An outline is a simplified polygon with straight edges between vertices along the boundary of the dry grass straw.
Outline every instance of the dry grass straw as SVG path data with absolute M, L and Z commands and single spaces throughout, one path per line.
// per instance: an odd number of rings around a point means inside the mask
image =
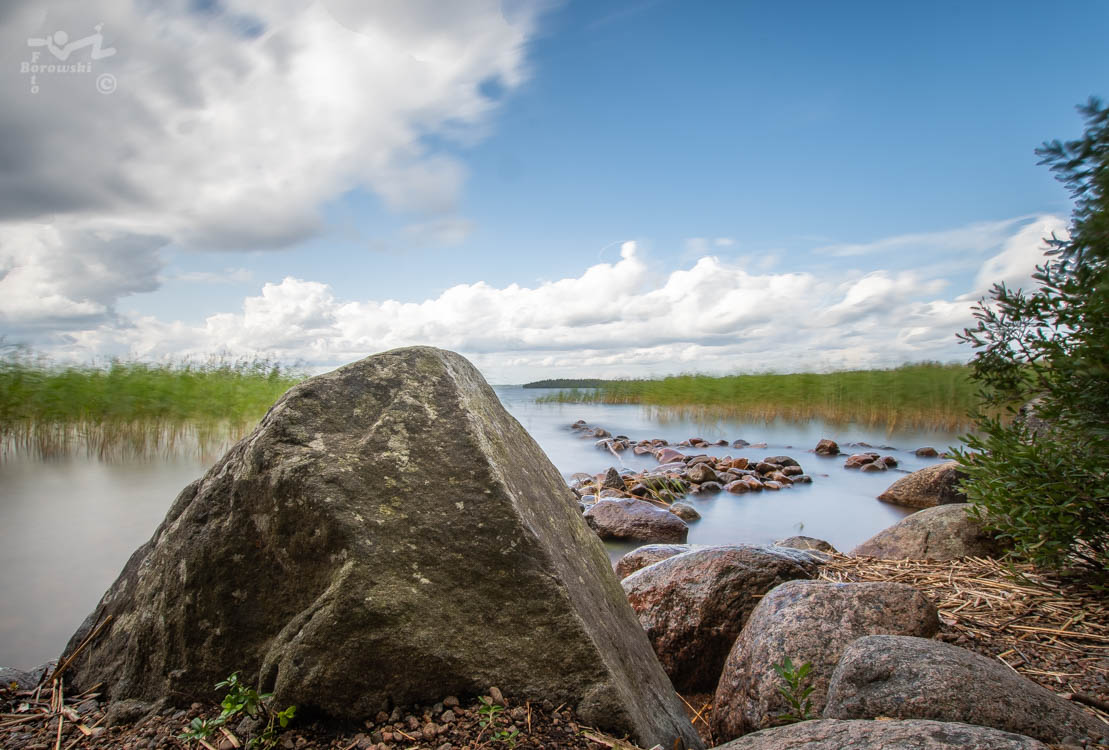
M 1109 602 L 1102 593 L 1027 565 L 973 557 L 952 561 L 884 560 L 833 555 L 821 569 L 820 579 L 835 582 L 888 581 L 908 584 L 924 593 L 935 604 L 946 630 L 957 638 L 961 635 L 972 649 L 993 656 L 1018 673 L 1089 707 L 1107 721 L 1109 661 Z

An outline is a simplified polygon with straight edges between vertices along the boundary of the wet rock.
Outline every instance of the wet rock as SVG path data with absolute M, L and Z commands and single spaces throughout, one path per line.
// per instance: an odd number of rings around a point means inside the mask
M 672 504 L 669 508 L 670 512 L 674 514 L 684 521 L 688 522 L 697 520 L 701 518 L 701 514 L 690 504 L 677 502 Z
M 879 500 L 905 506 L 917 508 L 928 508 L 946 504 L 963 503 L 967 501 L 966 495 L 959 489 L 959 483 L 967 476 L 956 461 L 948 461 L 913 472 L 897 480 L 884 492 L 878 496 Z
M 738 545 L 693 550 L 667 559 L 640 570 L 622 580 L 622 585 L 664 668 L 679 692 L 706 692 L 714 689 L 729 650 L 761 597 L 777 585 L 789 580 L 812 578 L 818 567 L 815 559 L 806 553 L 774 547 Z
M 833 720 L 827 719 L 797 723 L 756 732 L 719 746 L 716 750 L 855 750 L 965 750 L 970 747 L 979 750 L 1049 750 L 1047 746 L 1034 739 L 994 729 L 964 724 L 922 720 L 896 721 Z
M 745 448 L 750 446 L 750 443 L 748 441 L 741 439 L 737 439 L 731 443 L 731 447 L 739 449 Z
M 700 485 L 700 489 L 701 493 L 717 493 L 723 490 L 723 486 L 720 482 L 714 481 L 708 481 L 710 482 L 705 482 Z
M 760 474 L 765 475 L 781 469 L 781 465 L 767 461 L 759 461 L 756 466 L 756 471 Z
M 773 543 L 777 546 L 803 550 L 812 550 L 830 553 L 837 553 L 837 550 L 829 542 L 816 538 L 799 535 L 780 540 Z
M 764 459 L 767 463 L 774 464 L 780 467 L 794 466 L 799 467 L 800 466 L 798 462 L 790 456 L 781 455 L 779 456 L 772 456 Z
M 787 485 L 785 485 L 778 481 L 772 480 L 767 481 L 763 482 L 763 488 L 767 490 L 776 491 L 783 489 Z
M 764 484 L 753 477 L 743 477 L 724 484 L 722 490 L 735 494 L 741 494 L 753 491 L 760 491 L 764 489 Z
M 656 458 L 660 464 L 664 464 L 681 461 L 684 462 L 685 454 L 672 448 L 665 447 L 660 449 L 655 453 Z
M 880 459 L 878 459 L 867 463 L 864 463 L 858 467 L 862 472 L 878 472 L 887 471 L 888 467 L 886 463 Z
M 705 463 L 699 463 L 687 471 L 687 477 L 690 481 L 698 483 L 709 482 L 718 482 L 719 478 L 714 470 Z
M 1069 737 L 1099 738 L 1107 727 L 1071 702 L 1020 675 L 994 659 L 943 642 L 913 637 L 879 635 L 860 638 L 848 646 L 832 676 L 824 718 L 863 719 L 881 716 L 904 719 L 930 719 L 987 726 L 1036 738 L 1046 743 L 1062 743 Z
M 774 471 L 767 475 L 768 479 L 778 483 L 783 486 L 788 486 L 792 484 L 792 479 L 782 471 Z
M 649 544 L 638 548 L 624 555 L 616 562 L 614 569 L 618 579 L 622 579 L 643 568 L 658 562 L 693 549 L 690 545 L 680 544 Z
M 688 526 L 677 516 L 642 500 L 629 498 L 623 499 L 601 500 L 586 511 L 584 515 L 585 520 L 601 539 L 670 542 L 684 542 L 688 535 Z
M 700 743 L 611 571 L 605 548 L 589 530 L 560 474 L 469 362 L 454 353 L 416 346 L 380 354 L 299 383 L 278 400 L 255 430 L 180 494 L 150 541 L 138 550 L 66 649 L 67 657 L 108 614 L 113 618 L 68 670 L 66 688 L 77 693 L 103 681 L 111 699 L 211 700 L 213 686 L 233 669 L 280 705 L 294 704 L 305 713 L 359 721 L 393 705 L 431 704 L 447 693 L 475 695 L 492 682 L 519 699 L 552 699 L 575 707 L 582 720 L 629 732 L 639 744 Z
M 969 556 L 991 557 L 1001 553 L 1001 548 L 981 525 L 967 514 L 970 507 L 966 504 L 949 504 L 917 511 L 859 545 L 849 553 L 853 556 L 893 559 L 916 559 L 949 560 Z
M 922 447 L 915 450 L 914 453 L 917 457 L 931 458 L 938 457 L 939 453 L 934 447 Z
M 900 463 L 892 456 L 887 455 L 882 457 L 880 461 L 885 464 L 886 467 L 891 468 L 896 468 Z
M 781 471 L 785 475 L 789 477 L 802 475 L 804 471 L 801 466 L 784 466 Z
M 829 439 L 821 439 L 813 451 L 818 455 L 831 456 L 835 456 L 840 453 L 840 449 L 837 443 Z
M 814 712 L 819 714 L 824 707 L 830 678 L 844 648 L 858 637 L 875 634 L 930 636 L 940 628 L 936 609 L 922 593 L 906 585 L 895 583 L 859 583 L 841 584 L 807 581 L 791 581 L 778 586 L 762 598 L 730 652 L 715 694 L 713 720 L 715 737 L 729 739 L 770 725 L 778 715 L 786 712 L 789 706 L 777 688 L 783 683 L 773 668 L 788 656 L 795 665 L 811 662 L 810 684 L 814 689 L 811 698 Z
M 613 467 L 609 467 L 605 474 L 604 478 L 601 484 L 601 488 L 612 489 L 616 489 L 621 491 L 625 491 L 625 484 L 618 470 Z
M 878 453 L 866 453 L 854 454 L 848 457 L 843 468 L 854 469 L 861 468 L 862 466 L 870 464 L 876 461 L 881 457 Z
M 800 475 L 792 476 L 791 478 L 794 484 L 811 484 L 813 481 L 809 475 L 802 474 Z
M 740 470 L 747 469 L 749 462 L 747 458 L 743 457 L 732 459 L 729 463 L 729 467 Z

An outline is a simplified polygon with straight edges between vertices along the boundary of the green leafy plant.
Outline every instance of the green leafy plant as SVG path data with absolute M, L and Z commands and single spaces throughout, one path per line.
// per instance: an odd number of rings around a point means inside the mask
M 272 693 L 258 693 L 254 688 L 240 680 L 239 673 L 235 672 L 214 687 L 218 690 L 226 688 L 227 692 L 221 703 L 221 712 L 219 716 L 211 719 L 194 718 L 180 735 L 179 739 L 203 743 L 220 728 L 239 715 L 244 715 L 254 718 L 264 718 L 267 722 L 265 728 L 249 742 L 249 747 L 267 750 L 275 745 L 279 730 L 286 728 L 295 715 L 296 707 L 291 705 L 280 711 L 275 711 L 270 705 Z
M 479 721 L 483 733 L 488 731 L 490 736 L 490 742 L 498 742 L 510 748 L 515 748 L 518 740 L 519 730 L 513 725 L 504 726 L 506 719 L 503 715 L 504 708 L 489 697 L 482 696 L 478 699 L 482 706 L 477 710 L 480 716 Z
M 1084 137 L 1076 141 L 1044 143 L 1036 152 L 1069 189 L 1076 202 L 1067 238 L 1047 238 L 1046 259 L 1032 277 L 1039 285 L 1028 291 L 997 284 L 973 311 L 978 323 L 959 337 L 977 350 L 971 365 L 973 378 L 981 389 L 983 403 L 994 408 L 994 416 L 978 414 L 976 432 L 964 439 L 968 449 L 955 452 L 969 477 L 962 484 L 974 512 L 1002 540 L 1012 545 L 1013 555 L 1046 567 L 1084 571 L 1103 584 L 1109 569 L 1109 297 L 1109 109 L 1093 98 L 1079 110 L 1088 120 Z
M 773 665 L 774 670 L 786 684 L 778 686 L 778 691 L 785 699 L 789 705 L 789 710 L 775 717 L 780 723 L 793 723 L 813 719 L 811 695 L 814 689 L 813 685 L 807 683 L 813 665 L 808 661 L 796 667 L 790 657 L 786 657 L 780 664 Z

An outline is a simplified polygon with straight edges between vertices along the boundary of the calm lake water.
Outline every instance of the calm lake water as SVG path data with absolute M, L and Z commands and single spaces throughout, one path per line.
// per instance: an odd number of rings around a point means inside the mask
M 181 488 L 204 473 L 213 461 L 184 455 L 121 463 L 103 463 L 82 456 L 48 462 L 9 456 L 0 464 L 0 665 L 28 669 L 57 656 L 70 636 L 119 573 L 130 554 L 151 535 Z M 912 456 L 912 451 L 927 444 L 942 450 L 958 442 L 955 434 L 919 431 L 894 433 L 811 422 L 806 424 L 747 424 L 729 420 L 708 423 L 673 418 L 639 406 L 537 404 L 533 399 L 546 391 L 498 386 L 500 400 L 536 440 L 567 479 L 575 472 L 597 473 L 612 465 L 637 469 L 658 465 L 652 457 L 624 453 L 618 459 L 568 428 L 578 418 L 634 439 L 662 437 L 674 443 L 690 437 L 766 442 L 766 449 L 699 448 L 698 452 L 758 459 L 773 455 L 792 454 L 815 481 L 779 492 L 693 497 L 689 499 L 704 518 L 691 524 L 690 544 L 765 543 L 799 533 L 824 538 L 844 552 L 901 518 L 906 511 L 874 499 L 902 473 L 898 471 L 868 474 L 842 469 L 843 459 L 823 459 L 809 452 L 822 437 L 844 444 L 860 441 L 896 449 L 881 451 L 899 459 L 900 470 L 911 471 L 937 462 Z M 635 545 L 608 545 L 613 557 Z

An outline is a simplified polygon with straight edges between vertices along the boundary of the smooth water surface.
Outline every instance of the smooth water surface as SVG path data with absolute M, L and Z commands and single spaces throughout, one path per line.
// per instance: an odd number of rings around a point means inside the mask
M 210 462 L 186 456 L 105 464 L 85 457 L 45 461 L 9 456 L 0 464 L 0 665 L 30 668 L 58 655 L 68 639 L 117 576 L 133 551 L 150 537 L 182 487 L 203 474 Z M 874 499 L 902 472 L 866 474 L 842 469 L 843 459 L 822 459 L 809 452 L 823 436 L 845 444 L 860 441 L 897 447 L 881 453 L 895 456 L 907 472 L 936 462 L 911 455 L 915 448 L 929 444 L 941 450 L 956 442 L 956 435 L 924 432 L 886 434 L 880 431 L 818 424 L 745 424 L 732 421 L 698 423 L 634 405 L 573 404 L 536 404 L 534 398 L 546 391 L 498 386 L 497 394 L 567 478 L 576 472 L 597 473 L 611 466 L 639 469 L 657 465 L 654 457 L 607 453 L 568 428 L 578 418 L 634 439 L 661 437 L 675 443 L 691 436 L 767 443 L 767 448 L 714 448 L 695 451 L 756 459 L 783 454 L 793 455 L 815 482 L 777 492 L 692 496 L 689 500 L 704 517 L 690 525 L 690 544 L 765 543 L 798 533 L 823 538 L 844 552 L 902 517 L 907 511 Z M 615 557 L 635 545 L 609 545 L 610 555 Z

